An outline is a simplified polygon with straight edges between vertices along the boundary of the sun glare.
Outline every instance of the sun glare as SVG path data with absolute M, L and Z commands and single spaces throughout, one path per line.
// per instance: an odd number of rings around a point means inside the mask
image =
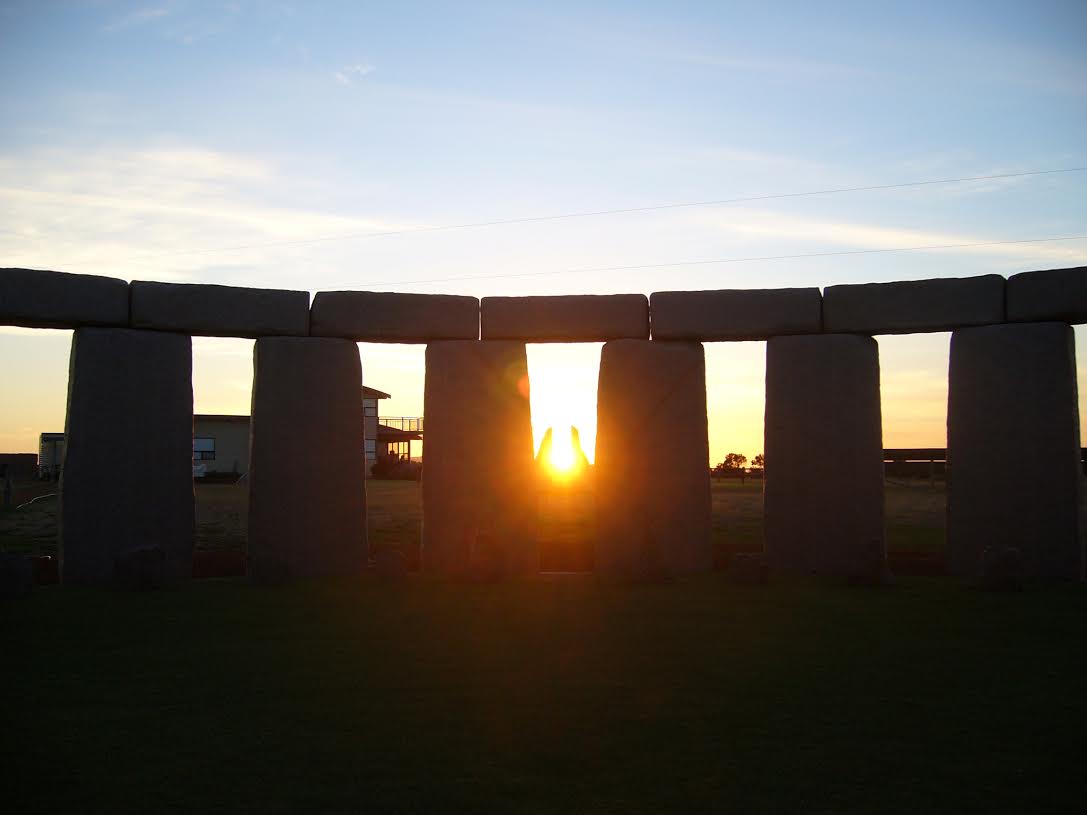
M 549 465 L 553 471 L 559 474 L 568 473 L 575 465 L 575 456 L 572 439 L 572 429 L 568 428 L 565 433 L 552 433 L 552 445 L 549 460 Z

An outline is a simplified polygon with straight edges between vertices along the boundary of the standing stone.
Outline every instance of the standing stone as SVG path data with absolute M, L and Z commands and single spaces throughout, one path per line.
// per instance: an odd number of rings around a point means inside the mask
M 599 574 L 635 578 L 709 570 L 712 566 L 710 488 L 704 350 L 700 343 L 629 340 L 607 342 L 602 349 L 598 391 L 598 419 L 595 474 L 598 536 L 594 563 Z
M 194 524 L 194 498 L 192 476 L 192 428 L 191 341 L 188 336 L 117 328 L 82 328 L 75 331 L 72 342 L 66 426 L 66 450 L 60 486 L 60 550 L 63 583 L 101 583 L 114 579 L 116 565 L 134 551 L 156 546 L 163 553 L 162 575 L 168 580 L 191 577 Z
M 951 345 L 948 420 L 948 547 L 950 569 L 960 576 L 981 577 L 986 548 L 1009 547 L 1020 550 L 1024 577 L 1081 580 L 1083 573 L 1082 530 L 1079 508 L 1081 469 L 1074 338 L 1071 327 L 1062 323 L 1021 323 L 959 330 L 952 334 Z
M 361 575 L 367 565 L 362 377 L 358 346 L 344 339 L 268 337 L 255 342 L 250 456 L 249 559 L 250 576 L 258 580 L 302 577 Z
M 424 408 L 426 421 L 423 481 L 423 568 L 446 574 L 529 574 L 540 569 L 536 541 L 536 491 L 526 349 L 524 343 L 500 341 L 441 341 L 427 345 Z
M 771 569 L 852 577 L 870 570 L 873 547 L 885 561 L 883 522 L 883 471 L 878 346 L 870 336 L 828 335 L 771 338 L 768 342 L 766 373 L 764 518 L 766 555 Z

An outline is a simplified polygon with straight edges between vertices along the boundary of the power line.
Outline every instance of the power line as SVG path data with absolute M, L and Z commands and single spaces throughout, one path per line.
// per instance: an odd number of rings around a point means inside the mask
M 784 255 L 739 257 L 731 258 L 663 262 L 659 263 L 580 268 L 520 273 L 450 277 L 403 281 L 370 281 L 357 284 L 362 287 L 389 285 L 408 285 L 465 281 L 536 277 L 567 274 L 583 274 L 619 271 L 632 271 L 673 267 L 725 264 L 841 256 L 936 250 L 1082 240 L 1087 239 L 1087 234 L 1070 236 L 932 245 L 875 249 L 847 250 Z
M 837 194 L 887 190 L 1079 172 L 1087 171 L 1087 167 L 1066 168 L 927 180 L 887 184 L 836 188 L 696 201 L 611 209 L 582 211 L 515 218 L 418 227 L 372 232 L 350 233 L 303 239 L 264 242 L 200 249 L 195 249 L 129 258 L 123 262 L 143 261 L 174 257 L 275 247 L 297 246 L 345 240 L 360 240 L 401 235 L 460 230 L 584 218 L 733 204 Z

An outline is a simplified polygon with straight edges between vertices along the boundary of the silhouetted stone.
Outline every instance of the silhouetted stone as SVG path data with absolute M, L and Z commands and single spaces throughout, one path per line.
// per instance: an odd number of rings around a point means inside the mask
M 874 541 L 883 549 L 883 476 L 878 347 L 872 338 L 845 334 L 772 338 L 767 345 L 766 386 L 764 519 L 767 563 L 773 569 L 849 577 L 856 569 L 856 551 Z
M 258 339 L 255 346 L 250 472 L 249 534 L 248 553 L 251 573 L 256 581 L 273 582 L 285 577 L 345 576 L 362 574 L 367 562 L 364 478 L 364 448 L 361 368 L 357 345 L 346 340 L 275 337 Z
M 0 324 L 45 328 L 74 328 L 88 325 L 127 326 L 129 319 L 129 284 L 122 280 L 97 276 L 14 268 L 0 269 Z
M 818 288 L 792 288 L 792 289 L 680 291 L 653 292 L 650 299 L 652 335 L 655 340 L 689 340 L 708 341 L 763 340 L 773 336 L 818 333 L 822 328 L 820 292 Z
M 58 563 L 56 559 L 50 556 L 35 556 L 30 559 L 32 564 L 33 574 L 33 580 L 36 585 L 54 585 L 59 583 L 59 572 Z
M 165 556 L 165 574 L 172 579 L 188 578 L 192 572 L 194 501 L 192 474 L 192 432 L 191 339 L 187 336 L 127 329 L 81 328 L 73 334 L 65 434 L 66 450 L 60 486 L 59 535 L 62 580 L 66 583 L 108 583 L 113 577 L 115 558 L 121 553 L 147 546 L 160 546 Z
M 986 275 L 968 278 L 944 278 L 898 282 L 827 286 L 823 295 L 823 331 L 828 332 L 845 332 L 865 334 L 886 334 L 949 331 L 960 327 L 1002 323 L 1004 318 L 1005 279 L 998 275 Z
M 951 341 L 948 423 L 948 512 L 947 535 L 950 571 L 960 576 L 978 577 L 982 569 L 982 553 L 986 546 L 1011 546 L 1020 549 L 1027 578 L 1083 579 L 1082 524 L 1079 509 L 1079 493 L 1082 480 L 1074 338 L 1071 327 L 1061 323 L 1020 323 L 955 331 Z
M 427 345 L 424 411 L 426 418 L 426 461 L 422 477 L 424 569 L 450 574 L 467 574 L 480 536 L 492 538 L 510 574 L 537 573 L 540 561 L 536 546 L 536 499 L 526 351 L 523 343 L 496 341 L 447 341 Z
M 511 339 L 527 342 L 591 342 L 625 338 L 649 339 L 649 304 L 644 294 L 620 294 L 616 295 L 587 295 L 508 297 L 484 297 L 481 302 L 481 338 L 485 340 Z
M 892 585 L 895 581 L 889 569 L 884 541 L 880 540 L 863 541 L 853 544 L 848 550 L 847 578 L 852 585 L 865 586 L 877 586 Z
M 165 552 L 158 546 L 138 547 L 118 554 L 114 561 L 114 581 L 118 587 L 135 590 L 149 590 L 159 588 L 168 580 Z
M 172 331 L 194 335 L 253 338 L 276 335 L 308 336 L 309 330 L 309 292 L 238 287 L 204 284 L 186 284 L 134 281 L 131 285 L 131 325 L 136 328 Z
M 375 563 L 375 572 L 378 577 L 387 581 L 396 581 L 403 580 L 407 575 L 407 560 L 399 549 L 388 546 L 384 546 L 377 549 L 374 559 Z
M 745 585 L 759 585 L 767 583 L 767 567 L 762 553 L 746 552 L 737 552 L 731 556 L 727 570 L 727 575 L 730 582 Z
M 605 343 L 601 357 L 598 392 L 598 420 L 595 473 L 598 534 L 594 568 L 602 575 L 639 578 L 659 568 L 670 575 L 709 570 L 713 564 L 710 542 L 710 499 L 704 353 L 699 343 L 622 340 Z
M 1007 318 L 1009 322 L 1056 321 L 1077 324 L 1087 323 L 1087 267 L 1077 267 L 1029 272 L 1012 275 L 1007 282 Z
M 12 598 L 28 594 L 32 589 L 34 584 L 31 558 L 21 553 L 0 552 L 0 599 Z
M 982 553 L 981 586 L 987 589 L 999 591 L 1017 591 L 1022 589 L 1025 575 L 1025 569 L 1022 553 L 1018 548 L 1011 546 L 990 546 L 984 548 Z
M 479 338 L 479 299 L 470 296 L 357 291 L 337 291 L 315 293 L 311 309 L 310 332 L 312 336 L 348 338 L 358 342 L 423 343 L 438 340 L 474 340 Z

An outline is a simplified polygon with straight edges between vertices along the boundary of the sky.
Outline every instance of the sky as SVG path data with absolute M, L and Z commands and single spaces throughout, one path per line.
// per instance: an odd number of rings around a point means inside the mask
M 885 250 L 1087 235 L 1087 172 L 1065 172 L 963 183 L 774 198 L 800 192 L 1087 167 L 1087 4 L 1080 2 L 980 3 L 508 3 L 4 2 L 0 2 L 0 264 L 138 279 L 319 290 L 363 288 L 486 296 L 805 286 L 1016 272 L 1087 264 L 1087 239 L 906 251 Z M 0 452 L 35 451 L 39 432 L 63 429 L 69 333 L 0 327 Z M 948 334 L 880 337 L 885 447 L 944 445 Z M 706 345 L 711 459 L 762 452 L 764 343 Z M 536 437 L 550 424 L 576 423 L 591 456 L 599 344 L 529 347 Z M 196 412 L 248 413 L 252 341 L 195 339 L 194 390 Z M 363 345 L 364 382 L 392 394 L 382 415 L 422 414 L 423 346 Z M 744 202 L 450 229 L 433 227 L 760 196 Z M 1084 334 L 1077 329 L 1077 358 L 1087 360 Z

